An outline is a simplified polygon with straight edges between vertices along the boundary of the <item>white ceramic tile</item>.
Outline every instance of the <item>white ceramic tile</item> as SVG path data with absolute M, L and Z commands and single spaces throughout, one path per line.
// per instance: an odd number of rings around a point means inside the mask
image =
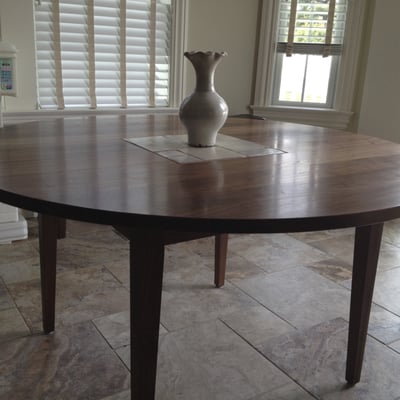
M 285 153 L 279 149 L 268 148 L 260 144 L 222 134 L 218 134 L 217 138 L 216 145 L 211 147 L 192 147 L 187 144 L 187 135 L 170 135 L 124 139 L 128 142 L 139 146 L 145 149 L 156 153 L 164 157 L 179 163 L 190 163 L 206 161 L 267 155 Z

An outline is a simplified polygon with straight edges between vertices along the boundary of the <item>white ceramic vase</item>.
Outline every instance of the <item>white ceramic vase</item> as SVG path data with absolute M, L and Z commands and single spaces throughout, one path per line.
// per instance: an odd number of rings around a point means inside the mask
M 179 110 L 179 116 L 188 133 L 188 145 L 195 147 L 209 147 L 215 145 L 218 132 L 225 122 L 228 115 L 228 107 L 224 99 L 215 91 L 214 84 L 214 75 L 216 67 L 220 61 L 227 53 L 223 52 L 211 52 L 193 51 L 184 53 L 185 57 L 191 61 L 196 73 L 196 86 L 194 92 L 184 99 Z

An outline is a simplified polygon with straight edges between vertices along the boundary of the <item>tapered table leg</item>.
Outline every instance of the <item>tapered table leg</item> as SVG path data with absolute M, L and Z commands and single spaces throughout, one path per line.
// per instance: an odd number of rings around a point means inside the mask
M 375 225 L 356 228 L 352 281 L 349 332 L 346 374 L 346 380 L 351 384 L 359 383 L 361 372 L 366 339 L 375 279 L 380 246 L 383 228 L 383 223 Z
M 228 234 L 219 234 L 215 236 L 215 259 L 214 282 L 216 287 L 218 288 L 223 286 L 225 281 L 226 264 L 227 256 Z
M 56 282 L 56 265 L 57 239 L 59 231 L 59 218 L 48 215 L 38 214 L 39 230 L 40 263 L 41 281 L 42 312 L 43 324 L 43 329 L 46 334 L 54 331 L 55 319 L 55 304 Z
M 62 239 L 66 237 L 66 219 L 64 218 L 58 218 L 58 239 Z
M 164 238 L 162 233 L 156 232 L 142 232 L 130 236 L 130 273 L 131 309 L 131 398 L 135 400 L 154 400 L 155 393 L 160 315 L 164 254 Z

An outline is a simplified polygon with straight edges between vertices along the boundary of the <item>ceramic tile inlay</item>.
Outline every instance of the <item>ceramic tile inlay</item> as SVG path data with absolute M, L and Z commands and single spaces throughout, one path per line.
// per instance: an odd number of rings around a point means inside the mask
M 241 158 L 268 155 L 284 154 L 285 152 L 279 149 L 269 148 L 263 145 L 222 134 L 218 134 L 216 146 L 199 148 L 189 146 L 187 142 L 187 135 L 170 135 L 149 137 L 133 138 L 128 138 L 124 140 L 169 159 L 179 163 L 193 163 L 205 161 L 216 160 L 231 158 Z

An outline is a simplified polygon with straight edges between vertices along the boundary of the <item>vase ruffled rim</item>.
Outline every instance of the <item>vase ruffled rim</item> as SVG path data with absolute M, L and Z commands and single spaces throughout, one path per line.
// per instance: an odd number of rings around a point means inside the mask
M 215 51 L 188 51 L 184 52 L 184 54 L 185 57 L 200 55 L 198 56 L 208 56 L 213 57 L 211 56 L 218 57 L 223 57 L 228 55 L 228 53 L 224 51 L 219 52 Z

